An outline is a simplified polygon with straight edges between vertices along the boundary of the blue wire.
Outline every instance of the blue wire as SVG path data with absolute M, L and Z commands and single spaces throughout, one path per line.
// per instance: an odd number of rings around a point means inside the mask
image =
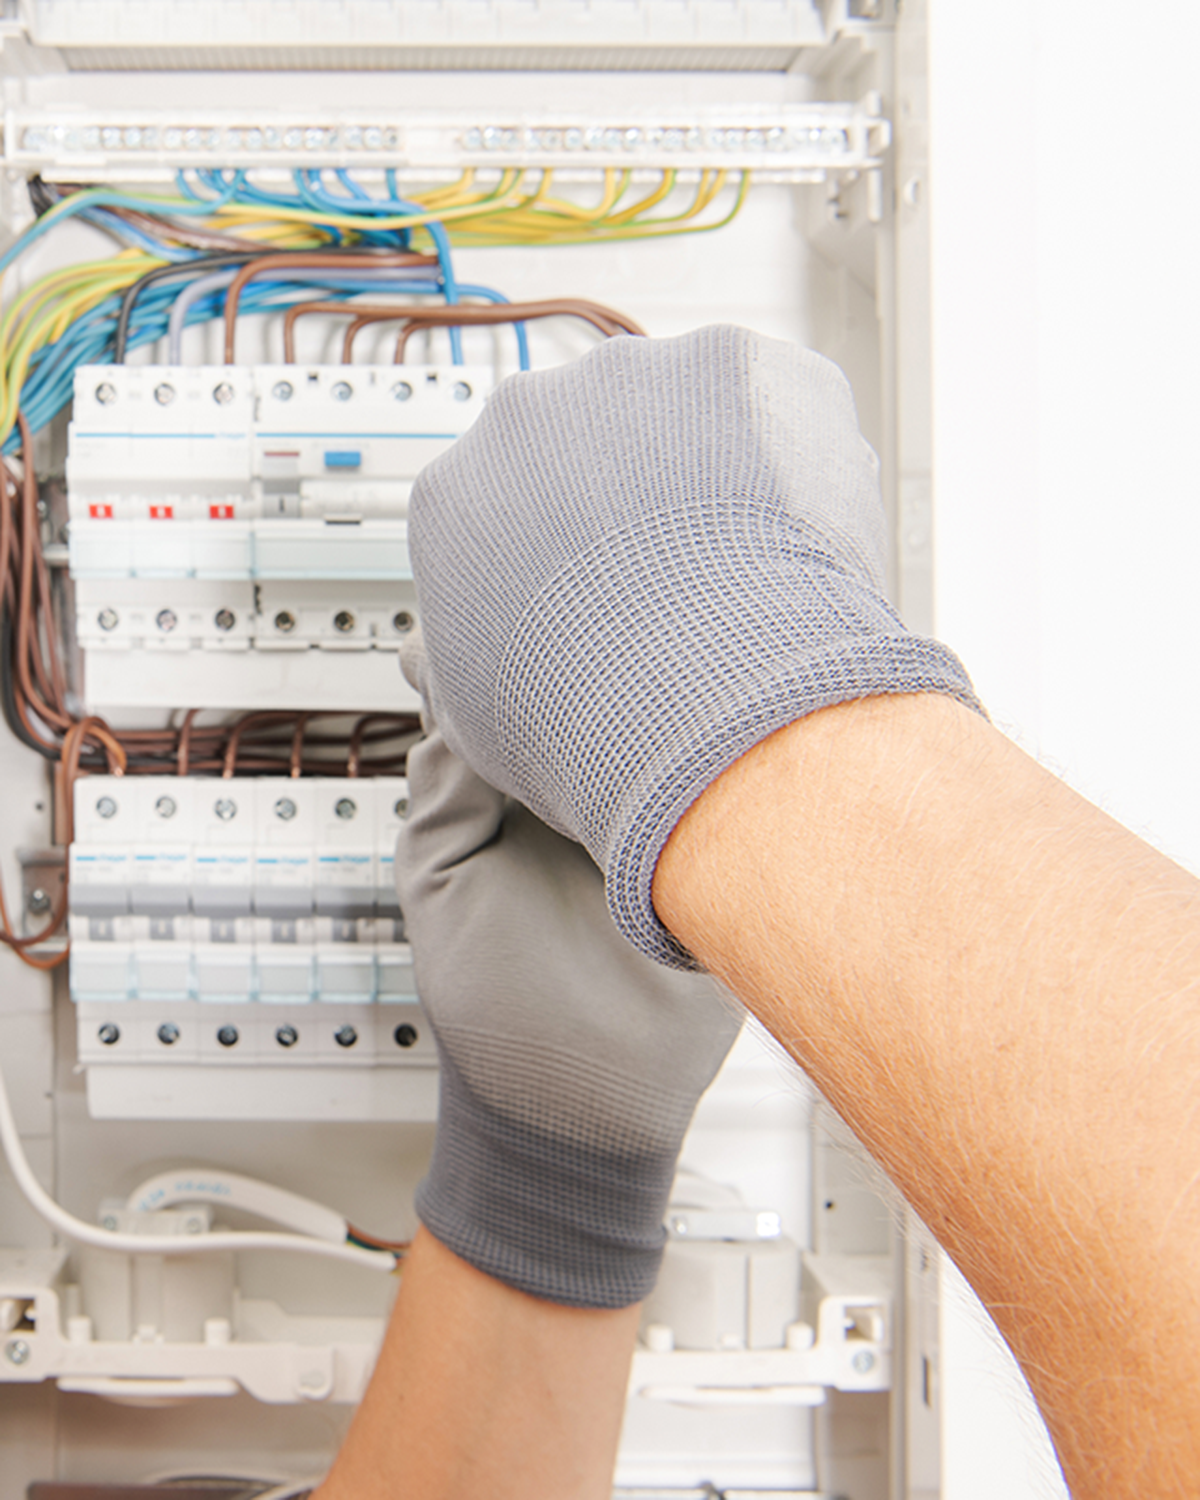
M 43 347 L 32 357 L 21 395 L 21 406 L 34 432 L 40 431 L 73 397 L 75 368 L 83 364 L 107 364 L 112 362 L 112 340 L 123 294 L 114 292 L 76 319 L 55 343 Z M 329 277 L 298 283 L 284 279 L 263 278 L 246 285 L 240 304 L 247 316 L 292 304 L 297 296 L 327 281 L 335 297 L 347 299 L 368 289 L 332 272 Z M 139 300 L 129 331 L 129 350 L 165 337 L 170 306 L 185 283 L 175 282 L 148 287 Z M 371 290 L 437 295 L 445 290 L 439 282 L 425 278 L 405 278 L 398 272 L 396 279 L 371 283 Z M 188 326 L 224 315 L 224 292 L 213 292 L 189 309 Z M 498 304 L 508 300 L 494 289 L 471 284 L 459 287 L 460 294 Z M 521 370 L 529 369 L 529 354 L 524 324 L 514 324 Z M 5 441 L 4 452 L 12 454 L 20 443 L 15 432 Z M 202 263 L 195 274 L 206 274 Z
M 196 252 L 189 248 L 168 245 L 154 238 L 137 226 L 133 225 L 104 209 L 95 209 L 78 215 L 82 220 L 102 229 L 121 240 L 145 250 L 157 258 L 175 261 L 184 261 L 194 257 Z

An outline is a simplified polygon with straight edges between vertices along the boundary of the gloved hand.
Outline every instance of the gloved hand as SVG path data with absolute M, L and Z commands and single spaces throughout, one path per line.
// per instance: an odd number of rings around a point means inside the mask
M 439 1117 L 432 1165 L 416 1196 L 419 1217 L 438 1239 L 477 1268 L 534 1296 L 569 1305 L 613 1308 L 640 1301 L 654 1286 L 664 1241 L 662 1223 L 680 1145 L 700 1095 L 714 1076 L 740 1028 L 737 1003 L 709 977 L 668 971 L 635 952 L 618 933 L 606 908 L 601 874 L 581 847 L 546 828 L 529 811 L 487 785 L 450 751 L 435 726 L 408 754 L 409 812 L 396 848 L 397 887 L 413 950 L 418 991 L 437 1038 L 441 1068 Z
M 908 633 L 884 597 L 884 523 L 874 455 L 859 433 L 850 389 L 837 367 L 810 352 L 733 327 L 712 327 L 672 340 L 616 337 L 573 364 L 504 381 L 473 428 L 418 476 L 410 506 L 409 538 L 431 671 L 432 704 L 449 744 L 483 776 L 589 849 L 606 874 L 610 910 L 631 943 L 665 963 L 686 966 L 691 960 L 653 914 L 650 886 L 660 852 L 681 815 L 719 774 L 770 733 L 822 706 L 870 695 L 937 690 L 978 708 L 964 670 L 948 648 Z

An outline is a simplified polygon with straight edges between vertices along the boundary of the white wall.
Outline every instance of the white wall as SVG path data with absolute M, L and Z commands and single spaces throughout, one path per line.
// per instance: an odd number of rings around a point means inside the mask
M 1200 713 L 1195 696 L 1200 637 L 1200 496 L 1195 451 L 1200 422 L 1200 283 L 1196 269 L 1199 217 L 1192 159 L 1200 12 L 1180 0 L 1137 8 L 1111 0 L 931 0 L 931 202 L 934 264 L 934 475 L 937 632 L 961 652 L 997 722 L 1085 793 L 1183 863 L 1200 871 Z M 1027 1500 L 1055 1493 L 1016 1404 L 1015 1383 L 956 1293 L 945 1309 L 945 1500 Z

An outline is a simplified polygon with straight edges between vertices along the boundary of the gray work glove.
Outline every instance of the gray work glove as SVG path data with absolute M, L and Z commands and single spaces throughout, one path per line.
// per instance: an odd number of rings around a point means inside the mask
M 655 1284 L 664 1238 L 662 1221 L 683 1137 L 698 1101 L 732 1044 L 742 1020 L 735 1001 L 709 977 L 668 971 L 635 952 L 618 933 L 606 908 L 601 874 L 582 848 L 548 829 L 523 807 L 491 788 L 450 751 L 435 726 L 408 754 L 409 812 L 397 845 L 397 889 L 413 950 L 418 991 L 437 1039 L 441 1067 L 439 1117 L 432 1165 L 416 1196 L 419 1217 L 438 1239 L 477 1268 L 534 1296 L 573 1306 L 613 1308 L 640 1301 Z
M 409 538 L 431 671 L 432 704 L 450 745 L 483 776 L 588 848 L 606 874 L 609 908 L 628 940 L 663 963 L 687 966 L 692 961 L 654 916 L 650 888 L 658 856 L 681 815 L 719 774 L 770 733 L 822 706 L 871 695 L 936 690 L 978 709 L 965 671 L 948 648 L 909 634 L 884 597 L 884 524 L 875 457 L 859 432 L 849 386 L 835 366 L 810 352 L 733 327 L 712 327 L 675 339 L 614 338 L 573 364 L 505 380 L 471 430 L 419 475 L 410 504 Z

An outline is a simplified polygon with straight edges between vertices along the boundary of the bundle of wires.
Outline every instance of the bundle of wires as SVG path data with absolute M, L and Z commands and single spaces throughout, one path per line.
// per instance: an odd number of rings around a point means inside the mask
M 29 186 L 39 218 L 0 259 L 0 275 L 43 235 L 76 216 L 114 235 L 125 247 L 114 256 L 73 266 L 43 278 L 10 303 L 0 324 L 0 445 L 6 453 L 16 452 L 15 413 L 20 406 L 35 433 L 69 402 L 76 365 L 123 360 L 128 350 L 164 337 L 171 306 L 189 282 L 274 252 L 339 252 L 361 258 L 359 265 L 322 268 L 307 261 L 299 277 L 279 265 L 246 289 L 241 310 L 246 313 L 285 308 L 315 283 L 327 289 L 327 299 L 349 300 L 366 289 L 438 296 L 452 307 L 465 297 L 493 303 L 506 300 L 491 288 L 461 285 L 454 274 L 451 245 L 556 245 L 675 235 L 714 229 L 730 221 L 742 207 L 750 178 L 741 173 L 730 207 L 714 220 L 704 216 L 728 185 L 725 172 L 704 171 L 688 206 L 672 215 L 652 212 L 675 190 L 676 174 L 666 170 L 653 190 L 626 204 L 633 180 L 629 171 L 606 170 L 599 203 L 588 208 L 553 194 L 553 172 L 536 173 L 534 187 L 524 188 L 527 173 L 513 169 L 489 187 L 479 187 L 474 171 L 414 202 L 401 196 L 391 172 L 383 196 L 371 194 L 345 170 L 332 172 L 336 192 L 321 171 L 297 170 L 293 194 L 260 188 L 245 171 L 206 170 L 180 175 L 178 195 L 140 196 L 103 187 L 74 189 L 33 181 Z M 187 307 L 186 326 L 221 315 L 224 289 L 212 283 Z M 461 335 L 450 327 L 451 357 L 462 362 Z M 529 365 L 523 330 L 518 330 L 522 369 Z
M 342 308 L 350 318 L 344 358 L 361 326 L 389 318 L 401 323 L 396 360 L 417 328 L 446 327 L 454 362 L 462 362 L 461 325 L 513 321 L 521 368 L 530 365 L 523 318 L 578 315 L 607 335 L 642 330 L 613 310 L 570 299 L 510 306 L 498 290 L 457 281 L 451 246 L 575 244 L 698 232 L 729 222 L 744 202 L 750 177 L 743 173 L 722 216 L 707 216 L 728 185 L 724 172 L 705 171 L 682 212 L 660 212 L 677 185 L 672 172 L 631 202 L 632 174 L 606 170 L 598 203 L 588 207 L 553 194 L 553 173 L 511 170 L 486 186 L 473 170 L 413 201 L 400 195 L 394 172 L 384 173 L 383 191 L 369 191 L 347 171 L 297 170 L 291 192 L 260 185 L 245 171 L 207 170 L 179 175 L 176 195 L 149 196 L 100 187 L 28 184 L 37 219 L 0 258 L 0 275 L 55 227 L 76 217 L 119 241 L 117 252 L 39 278 L 8 303 L 0 323 L 0 708 L 13 734 L 54 764 L 60 835 L 69 843 L 72 780 L 81 772 L 211 774 L 393 774 L 401 772 L 417 720 L 400 714 L 252 713 L 228 723 L 198 723 L 199 709 L 190 709 L 169 729 L 120 730 L 73 710 L 63 667 L 33 462 L 33 437 L 71 401 L 77 366 L 123 361 L 131 350 L 167 338 L 171 360 L 179 361 L 184 328 L 224 317 L 226 361 L 232 361 L 237 315 L 284 311 L 287 355 L 296 316 Z M 66 915 L 66 891 L 46 928 L 30 937 L 16 934 L 0 894 L 0 938 L 28 962 L 45 967 L 63 960 L 30 952 L 60 929 Z M 362 295 L 402 297 L 398 303 L 363 305 Z

